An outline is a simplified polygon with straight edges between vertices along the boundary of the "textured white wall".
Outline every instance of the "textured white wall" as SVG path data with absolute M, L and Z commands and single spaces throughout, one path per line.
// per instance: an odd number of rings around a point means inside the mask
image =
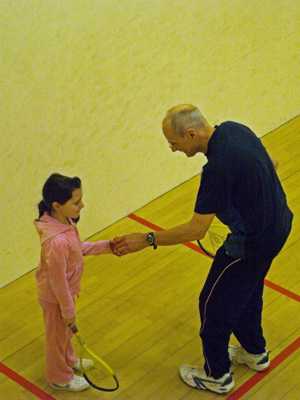
M 228 119 L 239 120 L 250 125 L 261 135 L 299 113 L 300 51 L 300 2 L 289 0 L 266 1 L 222 0 L 191 0 L 187 2 L 179 0 L 122 1 L 110 0 L 1 0 L 0 47 L 1 215 L 0 285 L 9 282 L 35 266 L 40 248 L 31 222 L 35 216 L 35 204 L 39 201 L 42 185 L 49 174 L 55 171 L 71 175 L 79 175 L 83 180 L 86 206 L 80 227 L 83 237 L 91 234 L 141 206 L 197 173 L 203 162 L 202 157 L 189 160 L 178 154 L 171 154 L 160 132 L 160 125 L 166 109 L 177 103 L 189 102 L 200 106 L 212 123 Z

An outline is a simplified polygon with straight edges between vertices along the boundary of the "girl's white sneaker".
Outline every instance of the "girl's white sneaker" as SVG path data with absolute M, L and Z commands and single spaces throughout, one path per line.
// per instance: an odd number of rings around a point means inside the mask
M 73 377 L 68 383 L 64 384 L 51 383 L 49 386 L 53 389 L 56 390 L 63 391 L 80 392 L 85 390 L 89 388 L 90 387 L 89 383 L 84 379 L 86 378 L 76 375 L 73 376 Z

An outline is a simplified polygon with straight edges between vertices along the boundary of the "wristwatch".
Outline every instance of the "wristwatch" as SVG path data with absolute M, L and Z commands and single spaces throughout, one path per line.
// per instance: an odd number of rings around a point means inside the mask
M 153 249 L 157 249 L 157 243 L 156 238 L 154 232 L 148 232 L 146 236 L 146 240 L 149 244 L 149 245 L 153 247 Z

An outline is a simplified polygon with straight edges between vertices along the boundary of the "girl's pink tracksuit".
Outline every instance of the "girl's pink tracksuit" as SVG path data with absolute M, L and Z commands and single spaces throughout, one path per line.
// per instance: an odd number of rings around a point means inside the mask
M 105 240 L 94 242 L 81 242 L 76 226 L 71 220 L 69 225 L 63 224 L 46 213 L 34 223 L 41 239 L 41 253 L 40 262 L 36 274 L 39 302 L 43 310 L 46 334 L 46 378 L 49 383 L 67 383 L 73 378 L 73 368 L 76 358 L 71 343 L 72 332 L 65 324 L 63 318 L 69 319 L 75 317 L 75 298 L 79 295 L 81 278 L 83 271 L 83 255 L 94 255 L 111 252 L 109 241 Z

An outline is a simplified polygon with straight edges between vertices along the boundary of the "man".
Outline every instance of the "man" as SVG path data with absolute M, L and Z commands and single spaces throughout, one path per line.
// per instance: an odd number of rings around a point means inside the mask
M 186 365 L 180 367 L 179 372 L 183 381 L 192 387 L 202 390 L 208 390 L 218 393 L 226 393 L 234 387 L 234 382 L 231 372 L 231 363 L 244 364 L 258 372 L 268 368 L 270 362 L 261 325 L 262 309 L 263 282 L 273 260 L 284 244 L 290 232 L 293 216 L 287 205 L 286 198 L 274 168 L 275 164 L 270 158 L 260 140 L 247 126 L 234 122 L 226 122 L 214 127 L 210 125 L 198 109 L 192 105 L 178 105 L 168 111 L 163 121 L 163 131 L 172 151 L 180 151 L 191 157 L 200 152 L 205 154 L 208 160 L 204 168 L 192 218 L 186 223 L 164 231 L 157 232 L 129 234 L 115 239 L 114 243 L 116 254 L 121 255 L 141 250 L 150 245 L 155 249 L 160 246 L 177 244 L 203 238 L 215 216 L 230 228 L 231 233 L 217 252 L 200 296 L 199 303 L 201 322 L 200 334 L 205 362 L 203 369 Z M 231 333 L 235 335 L 242 347 L 228 346 Z

